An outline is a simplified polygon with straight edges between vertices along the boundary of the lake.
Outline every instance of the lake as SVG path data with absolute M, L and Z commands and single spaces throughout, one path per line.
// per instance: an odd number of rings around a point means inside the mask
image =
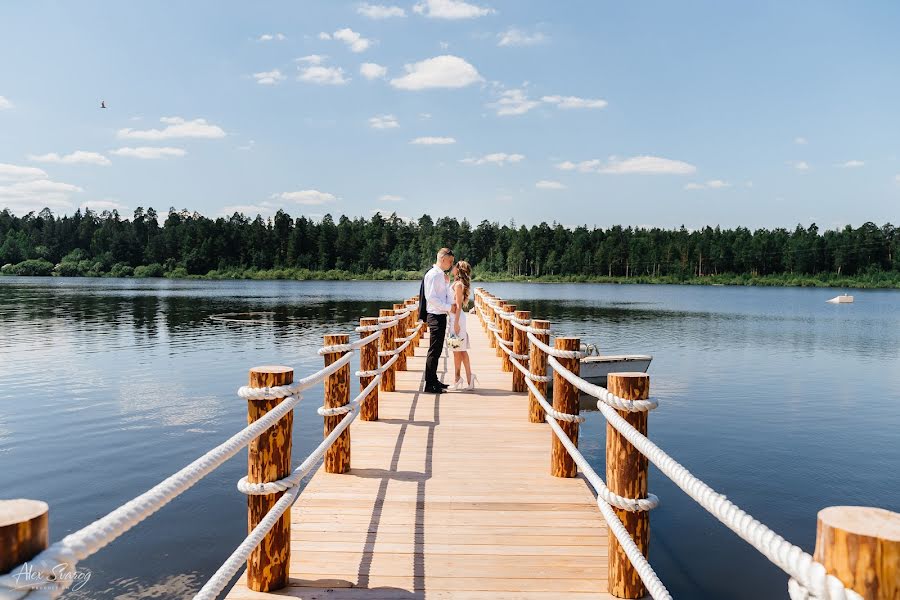
M 351 331 L 359 317 L 418 293 L 418 282 L 288 282 L 30 278 L 2 277 L 0 285 L 0 496 L 42 499 L 50 504 L 51 541 L 59 540 L 154 485 L 246 425 L 246 402 L 234 394 L 246 382 L 248 369 L 261 363 L 294 366 L 296 378 L 322 367 L 316 351 L 326 333 Z M 483 287 L 554 325 L 554 331 L 597 344 L 603 353 L 652 353 L 651 393 L 661 404 L 650 416 L 650 437 L 694 473 L 789 540 L 812 552 L 817 511 L 829 505 L 858 504 L 900 510 L 900 291 L 850 290 L 857 302 L 835 306 L 824 301 L 843 291 L 830 289 L 495 283 Z M 246 535 L 246 500 L 234 486 L 247 469 L 244 451 L 203 481 L 80 566 L 93 573 L 86 587 L 65 597 L 91 600 L 191 597 Z M 650 488 L 663 502 L 651 515 L 651 563 L 676 598 L 787 598 L 786 576 L 699 507 L 655 469 L 650 472 Z M 323 399 L 320 386 L 306 393 L 294 421 L 295 464 L 321 441 L 322 420 L 315 412 Z M 592 411 L 581 431 L 581 448 L 598 472 L 604 473 L 604 421 Z M 237 324 L 209 318 L 224 313 L 257 313 L 254 324 Z

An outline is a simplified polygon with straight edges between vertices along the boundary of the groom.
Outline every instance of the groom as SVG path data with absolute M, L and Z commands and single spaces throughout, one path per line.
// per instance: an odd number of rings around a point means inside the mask
M 429 329 L 429 347 L 426 360 L 425 373 L 425 383 L 424 392 L 429 393 L 442 393 L 449 386 L 439 381 L 437 374 L 437 365 L 443 347 L 447 324 L 447 316 L 451 308 L 450 294 L 445 273 L 452 266 L 454 259 L 453 251 L 448 248 L 441 248 L 437 254 L 436 264 L 426 273 L 421 287 L 419 313 L 422 320 L 426 321 Z

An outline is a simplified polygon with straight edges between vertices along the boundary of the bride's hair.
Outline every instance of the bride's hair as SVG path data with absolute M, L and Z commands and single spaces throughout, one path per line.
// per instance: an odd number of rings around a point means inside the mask
M 462 282 L 463 286 L 463 308 L 467 308 L 469 303 L 470 288 L 471 280 L 471 267 L 467 261 L 459 261 L 457 264 L 457 274 L 458 280 Z

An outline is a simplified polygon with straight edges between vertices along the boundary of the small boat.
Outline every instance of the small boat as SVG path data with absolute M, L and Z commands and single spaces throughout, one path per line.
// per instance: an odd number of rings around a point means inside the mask
M 595 385 L 606 386 L 608 373 L 625 372 L 647 372 L 653 357 L 649 355 L 600 355 L 596 346 L 582 344 L 581 350 L 588 354 L 580 360 L 580 377 Z M 548 366 L 548 375 L 552 375 L 552 367 Z
M 827 299 L 827 303 L 839 304 L 846 303 L 854 303 L 854 297 L 845 293 L 845 294 L 840 295 L 828 300 Z

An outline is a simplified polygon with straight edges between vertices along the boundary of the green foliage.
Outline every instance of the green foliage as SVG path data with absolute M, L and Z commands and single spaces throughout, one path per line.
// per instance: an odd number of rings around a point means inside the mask
M 303 216 L 295 218 L 281 211 L 268 220 L 238 214 L 213 220 L 194 212 L 172 209 L 161 217 L 152 209 L 138 208 L 130 221 L 112 213 L 77 212 L 72 216 L 56 217 L 48 210 L 19 217 L 0 210 L 0 264 L 12 264 L 3 273 L 13 273 L 21 262 L 38 258 L 58 264 L 54 273 L 65 276 L 183 277 L 217 279 L 414 279 L 433 262 L 435 251 L 444 245 L 454 248 L 457 257 L 473 264 L 475 277 L 484 280 L 718 283 L 725 285 L 843 285 L 846 281 L 875 286 L 895 286 L 900 267 L 900 230 L 889 223 L 879 227 L 873 223 L 821 233 L 817 226 L 751 230 L 741 227 L 731 230 L 709 227 L 697 230 L 621 227 L 567 229 L 556 223 L 528 227 L 484 221 L 473 227 L 468 221 L 445 217 L 435 220 L 425 214 L 415 222 L 377 214 L 369 219 L 325 216 L 318 222 Z
M 48 276 L 52 274 L 55 265 L 44 259 L 29 259 L 14 265 L 11 270 L 11 274 L 22 276 Z
M 149 265 L 140 265 L 134 268 L 133 276 L 137 278 L 159 277 L 163 277 L 165 274 L 163 266 L 158 263 L 152 263 Z

